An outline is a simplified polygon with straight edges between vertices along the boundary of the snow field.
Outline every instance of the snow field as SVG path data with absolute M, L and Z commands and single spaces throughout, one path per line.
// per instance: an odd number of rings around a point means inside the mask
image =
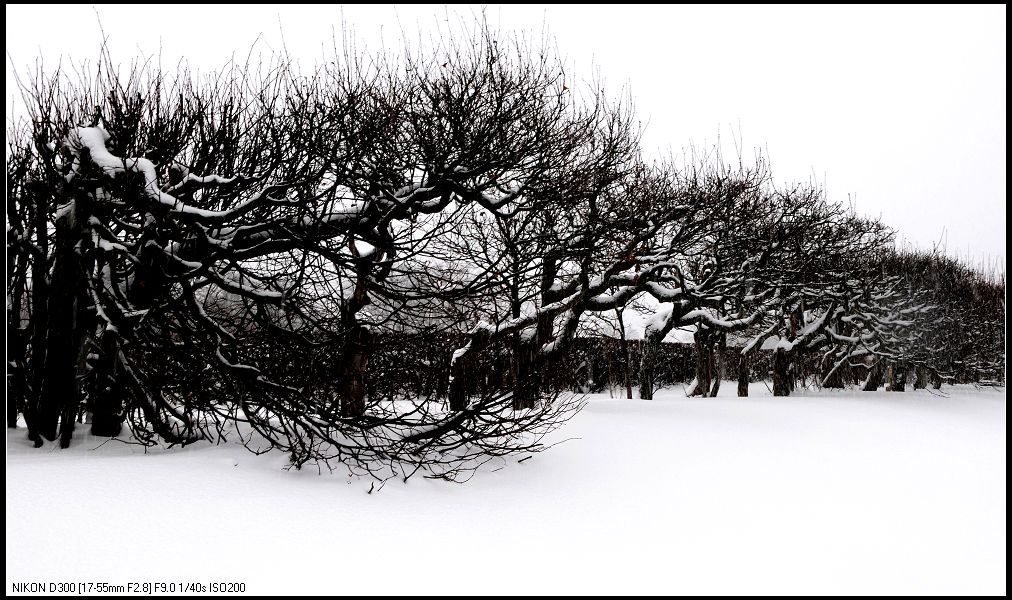
M 464 486 L 420 479 L 389 482 L 379 493 L 367 494 L 369 483 L 338 472 L 286 471 L 284 454 L 256 456 L 233 444 L 152 450 L 80 435 L 69 450 L 30 448 L 22 430 L 7 433 L 7 590 L 17 581 L 242 581 L 250 593 L 413 594 L 516 593 L 567 594 L 1005 594 L 1005 390 L 944 387 L 945 397 L 923 390 L 900 393 L 825 390 L 774 399 L 761 382 L 752 386 L 751 397 L 685 398 L 680 389 L 665 390 L 653 401 L 610 399 L 607 393 L 590 396 L 587 408 L 554 435 L 556 440 L 574 438 L 519 464 L 487 468 Z

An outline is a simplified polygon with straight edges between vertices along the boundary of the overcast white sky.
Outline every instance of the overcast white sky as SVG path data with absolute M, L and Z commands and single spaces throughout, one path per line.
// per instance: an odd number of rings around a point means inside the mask
M 856 199 L 857 211 L 878 216 L 899 230 L 901 238 L 925 248 L 944 238 L 949 252 L 977 262 L 988 256 L 1004 264 L 1006 199 L 1006 6 L 659 7 L 649 6 L 489 6 L 486 11 L 493 25 L 553 36 L 575 77 L 588 78 L 598 70 L 614 94 L 627 85 L 646 128 L 645 149 L 661 154 L 714 143 L 719 135 L 726 149 L 733 150 L 732 134 L 741 134 L 747 156 L 759 147 L 769 155 L 778 180 L 824 180 L 831 200 Z M 173 65 L 180 56 L 202 72 L 220 66 L 234 53 L 245 54 L 260 33 L 266 47 L 280 48 L 282 26 L 288 51 L 307 66 L 320 57 L 343 20 L 370 49 L 396 45 L 404 29 L 412 36 L 435 28 L 449 14 L 451 19 L 481 11 L 471 6 L 241 6 L 6 6 L 8 121 L 11 117 L 11 64 L 22 72 L 40 56 L 52 66 L 61 55 L 73 62 L 95 58 L 100 41 L 98 12 L 115 58 L 125 63 L 136 56 L 162 53 L 162 64 Z

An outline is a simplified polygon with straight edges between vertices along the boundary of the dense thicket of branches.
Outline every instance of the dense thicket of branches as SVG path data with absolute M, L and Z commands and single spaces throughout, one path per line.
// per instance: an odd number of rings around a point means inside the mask
M 662 341 L 675 327 L 693 327 L 696 339 L 694 394 L 715 395 L 729 365 L 746 392 L 754 357 L 765 340 L 778 340 L 772 355 L 774 393 L 789 393 L 807 356 L 821 355 L 822 386 L 867 373 L 869 387 L 886 362 L 895 374 L 914 368 L 938 381 L 1004 378 L 1004 277 L 987 279 L 942 257 L 891 253 L 892 233 L 876 221 L 856 217 L 809 186 L 777 187 L 765 164 L 729 166 L 716 155 L 682 166 L 644 162 L 630 106 L 609 100 L 597 86 L 576 88 L 553 55 L 480 27 L 427 53 L 394 59 L 345 53 L 307 74 L 283 58 L 257 65 L 232 64 L 207 79 L 138 65 L 122 72 L 107 56 L 77 77 L 39 71 L 22 86 L 29 117 L 13 126 L 8 137 L 8 426 L 23 414 L 31 439 L 70 442 L 78 416 L 88 413 L 94 434 L 114 437 L 126 423 L 136 440 L 185 444 L 223 434 L 236 423 L 252 449 L 283 448 L 296 464 L 333 459 L 382 479 L 421 471 L 456 480 L 492 457 L 541 450 L 541 439 L 580 406 L 560 372 L 594 368 L 585 348 L 572 352 L 591 315 L 618 315 L 635 301 L 651 306 L 642 348 L 621 350 L 626 384 L 650 399 L 658 376 Z

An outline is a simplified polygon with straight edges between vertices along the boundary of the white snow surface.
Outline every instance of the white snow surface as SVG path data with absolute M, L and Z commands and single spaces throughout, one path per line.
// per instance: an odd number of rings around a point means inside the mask
M 250 594 L 409 594 L 1006 594 L 1005 391 L 960 386 L 900 393 L 827 390 L 774 399 L 761 382 L 751 387 L 751 397 L 685 398 L 681 388 L 661 392 L 655 401 L 611 399 L 607 393 L 590 396 L 586 409 L 556 433 L 556 441 L 575 437 L 525 462 L 479 473 L 464 486 L 420 479 L 388 483 L 379 493 L 367 494 L 369 482 L 313 468 L 286 471 L 284 454 L 255 456 L 232 443 L 149 450 L 79 434 L 69 450 L 31 448 L 23 430 L 8 431 L 6 481 L 7 590 L 20 581 L 100 581 L 118 585 L 133 581 L 242 581 Z M 721 392 L 733 394 L 732 381 Z

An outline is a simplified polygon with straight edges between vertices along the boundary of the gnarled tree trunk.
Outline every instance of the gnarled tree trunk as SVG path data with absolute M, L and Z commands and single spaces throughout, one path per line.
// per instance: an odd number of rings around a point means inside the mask
M 876 364 L 869 368 L 868 374 L 862 389 L 864 391 L 876 391 L 882 384 L 882 372 L 880 364 Z
M 68 208 L 56 221 L 55 261 L 48 297 L 48 320 L 45 339 L 46 355 L 37 419 L 38 432 L 49 441 L 56 440 L 58 428 L 62 429 L 61 446 L 68 447 L 74 427 L 74 418 L 81 401 L 81 388 L 78 376 L 80 367 L 86 354 L 85 345 L 87 330 L 87 273 L 83 244 L 90 241 L 87 229 L 89 205 L 87 193 L 82 192 L 75 195 Z
M 100 362 L 94 366 L 94 380 L 91 400 L 92 424 L 91 431 L 94 436 L 113 437 L 121 433 L 123 418 L 123 402 L 124 392 L 120 383 L 119 362 L 116 357 L 119 350 L 119 339 L 113 331 L 105 330 L 100 343 Z
M 640 399 L 649 400 L 653 399 L 655 376 L 656 378 L 656 363 L 657 357 L 664 334 L 657 332 L 652 332 L 645 336 L 640 363 L 639 384 L 639 395 Z
M 372 335 L 368 328 L 360 324 L 354 326 L 347 334 L 343 355 L 343 367 L 341 387 L 341 415 L 347 417 L 359 416 L 365 413 L 367 402 L 367 369 L 372 343 Z
M 709 397 L 716 397 L 718 393 L 724 373 L 726 349 L 726 333 L 722 331 L 716 334 L 718 338 L 716 349 L 713 353 L 712 386 L 709 393 Z
M 708 395 L 712 378 L 713 352 L 712 331 L 697 324 L 697 329 L 694 335 L 696 355 L 695 382 L 694 387 L 689 391 L 688 396 L 701 396 L 705 397 Z
M 466 358 L 462 358 L 454 362 L 450 370 L 450 376 L 448 394 L 449 405 L 451 410 L 458 411 L 465 410 L 468 405 L 468 384 L 471 376 L 470 361 Z
M 750 371 L 753 353 L 751 352 L 742 352 L 739 359 L 737 375 L 737 395 L 740 397 L 747 397 L 750 377 Z
M 789 396 L 792 387 L 790 368 L 790 355 L 782 348 L 778 348 L 774 351 L 773 358 L 773 396 Z

